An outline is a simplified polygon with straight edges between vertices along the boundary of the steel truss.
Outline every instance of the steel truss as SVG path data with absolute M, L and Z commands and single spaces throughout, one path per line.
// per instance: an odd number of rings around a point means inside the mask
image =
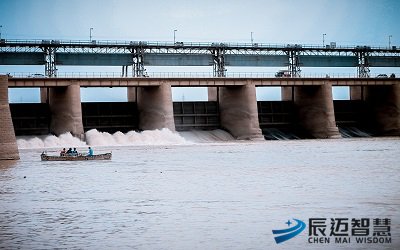
M 334 48 L 326 48 L 318 46 L 304 46 L 296 44 L 292 45 L 244 44 L 216 43 L 173 43 L 137 41 L 120 42 L 98 41 L 70 41 L 48 40 L 22 41 L 24 40 L 5 40 L 0 43 L 0 53 L 14 52 L 15 53 L 43 53 L 45 60 L 45 72 L 47 77 L 57 77 L 56 58 L 57 53 L 115 54 L 113 53 L 132 54 L 132 64 L 122 68 L 122 76 L 128 76 L 128 67 L 132 66 L 132 76 L 137 77 L 143 77 L 147 76 L 144 64 L 144 58 L 146 54 L 201 54 L 211 55 L 213 59 L 213 71 L 215 77 L 226 77 L 225 55 L 283 55 L 287 56 L 287 61 L 288 69 L 292 77 L 300 77 L 301 69 L 301 63 L 299 59 L 302 55 L 328 56 L 355 56 L 358 60 L 358 65 L 356 65 L 359 77 L 369 77 L 370 73 L 369 57 L 400 57 L 400 48 L 376 48 L 365 46 L 338 46 Z

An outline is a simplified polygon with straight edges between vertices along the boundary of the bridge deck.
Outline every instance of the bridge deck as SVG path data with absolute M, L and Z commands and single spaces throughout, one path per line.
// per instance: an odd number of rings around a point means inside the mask
M 388 78 L 384 79 L 378 78 L 151 78 L 147 77 L 139 78 L 19 78 L 14 77 L 9 78 L 8 87 L 56 87 L 73 85 L 77 84 L 83 87 L 139 87 L 158 86 L 162 84 L 169 84 L 173 87 L 202 87 L 225 86 L 242 86 L 248 84 L 255 84 L 255 86 L 294 86 L 317 85 L 332 84 L 332 86 L 357 86 L 380 85 L 387 85 L 400 84 L 400 78 Z

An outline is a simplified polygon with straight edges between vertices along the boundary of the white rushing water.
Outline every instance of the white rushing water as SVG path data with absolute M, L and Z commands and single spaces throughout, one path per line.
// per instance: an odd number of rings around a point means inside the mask
M 17 137 L 18 148 L 23 149 L 46 148 L 74 147 L 99 146 L 121 146 L 144 145 L 176 145 L 188 143 L 185 139 L 178 134 L 167 129 L 156 130 L 139 132 L 131 131 L 127 133 L 115 132 L 117 133 L 112 134 L 105 132 L 100 132 L 95 129 L 85 132 L 85 142 L 71 135 L 71 133 L 66 133 L 59 136 L 50 135 L 38 137 L 34 136 L 29 136 Z
M 71 133 L 66 133 L 56 137 L 58 136 L 51 135 L 38 137 L 34 136 L 23 136 L 17 137 L 17 144 L 19 149 L 26 149 L 45 148 L 66 147 L 70 145 L 72 147 L 80 147 L 87 146 L 87 144 L 79 139 L 75 137 L 72 136 Z
M 95 150 L 113 151 L 112 161 L 56 162 L 41 162 L 39 156 L 43 145 L 59 148 L 60 144 L 54 138 L 30 139 L 37 143 L 29 149 L 20 149 L 21 160 L 14 162 L 0 162 L 0 249 L 220 249 L 400 249 L 400 138 L 360 138 L 325 140 L 294 140 L 257 142 L 235 141 L 222 131 L 174 133 L 162 130 L 138 135 L 133 133 L 109 135 L 93 131 L 87 135 L 88 143 L 97 144 Z M 391 218 L 391 244 L 358 244 L 354 242 L 346 244 L 312 244 L 308 243 L 308 218 L 328 218 L 328 231 L 330 218 Z M 279 245 L 275 243 L 272 230 L 287 228 L 286 221 L 293 218 L 301 219 L 307 224 L 307 228 L 297 236 Z M 59 138 L 63 146 L 74 144 L 67 135 Z M 19 139 L 18 145 L 25 145 Z M 52 143 L 43 144 L 46 140 Z
M 204 131 L 173 132 L 166 128 L 159 130 L 154 130 L 138 132 L 134 131 L 130 131 L 127 133 L 117 132 L 112 134 L 105 132 L 101 132 L 94 129 L 90 130 L 85 133 L 85 142 L 71 135 L 71 133 L 66 133 L 59 136 L 50 135 L 37 137 L 35 136 L 23 136 L 17 137 L 18 148 L 23 149 L 48 148 L 72 147 L 101 146 L 129 146 L 152 145 L 180 145 L 196 143 L 215 142 L 219 142 L 236 141 L 228 132 L 222 130 Z
M 181 137 L 178 133 L 173 132 L 168 129 L 155 130 L 139 132 L 131 131 L 125 134 L 120 132 L 118 132 L 111 134 L 104 132 L 100 132 L 94 129 L 85 133 L 86 143 L 92 146 L 118 146 L 141 145 L 177 145 L 186 143 L 185 139 Z

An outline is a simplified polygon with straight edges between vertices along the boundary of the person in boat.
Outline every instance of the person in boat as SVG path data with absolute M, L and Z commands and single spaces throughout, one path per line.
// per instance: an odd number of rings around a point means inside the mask
M 72 148 L 69 148 L 66 153 L 66 155 L 72 155 Z
M 66 152 L 66 150 L 67 149 L 63 148 L 60 153 L 60 156 L 65 156 Z
M 75 147 L 72 152 L 73 157 L 74 156 L 78 156 L 78 153 Z
M 88 152 L 87 156 L 93 156 L 94 154 L 93 153 L 93 149 L 91 147 L 87 148 L 89 149 Z

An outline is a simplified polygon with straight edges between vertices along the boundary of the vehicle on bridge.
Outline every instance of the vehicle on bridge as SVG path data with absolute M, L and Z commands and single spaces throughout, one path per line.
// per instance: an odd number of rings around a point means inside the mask
M 279 70 L 275 75 L 275 77 L 291 77 L 291 74 L 289 70 Z
M 46 78 L 46 76 L 42 74 L 36 73 L 34 74 L 28 75 L 28 78 Z
M 386 74 L 379 74 L 375 77 L 378 78 L 388 78 L 388 75 Z

